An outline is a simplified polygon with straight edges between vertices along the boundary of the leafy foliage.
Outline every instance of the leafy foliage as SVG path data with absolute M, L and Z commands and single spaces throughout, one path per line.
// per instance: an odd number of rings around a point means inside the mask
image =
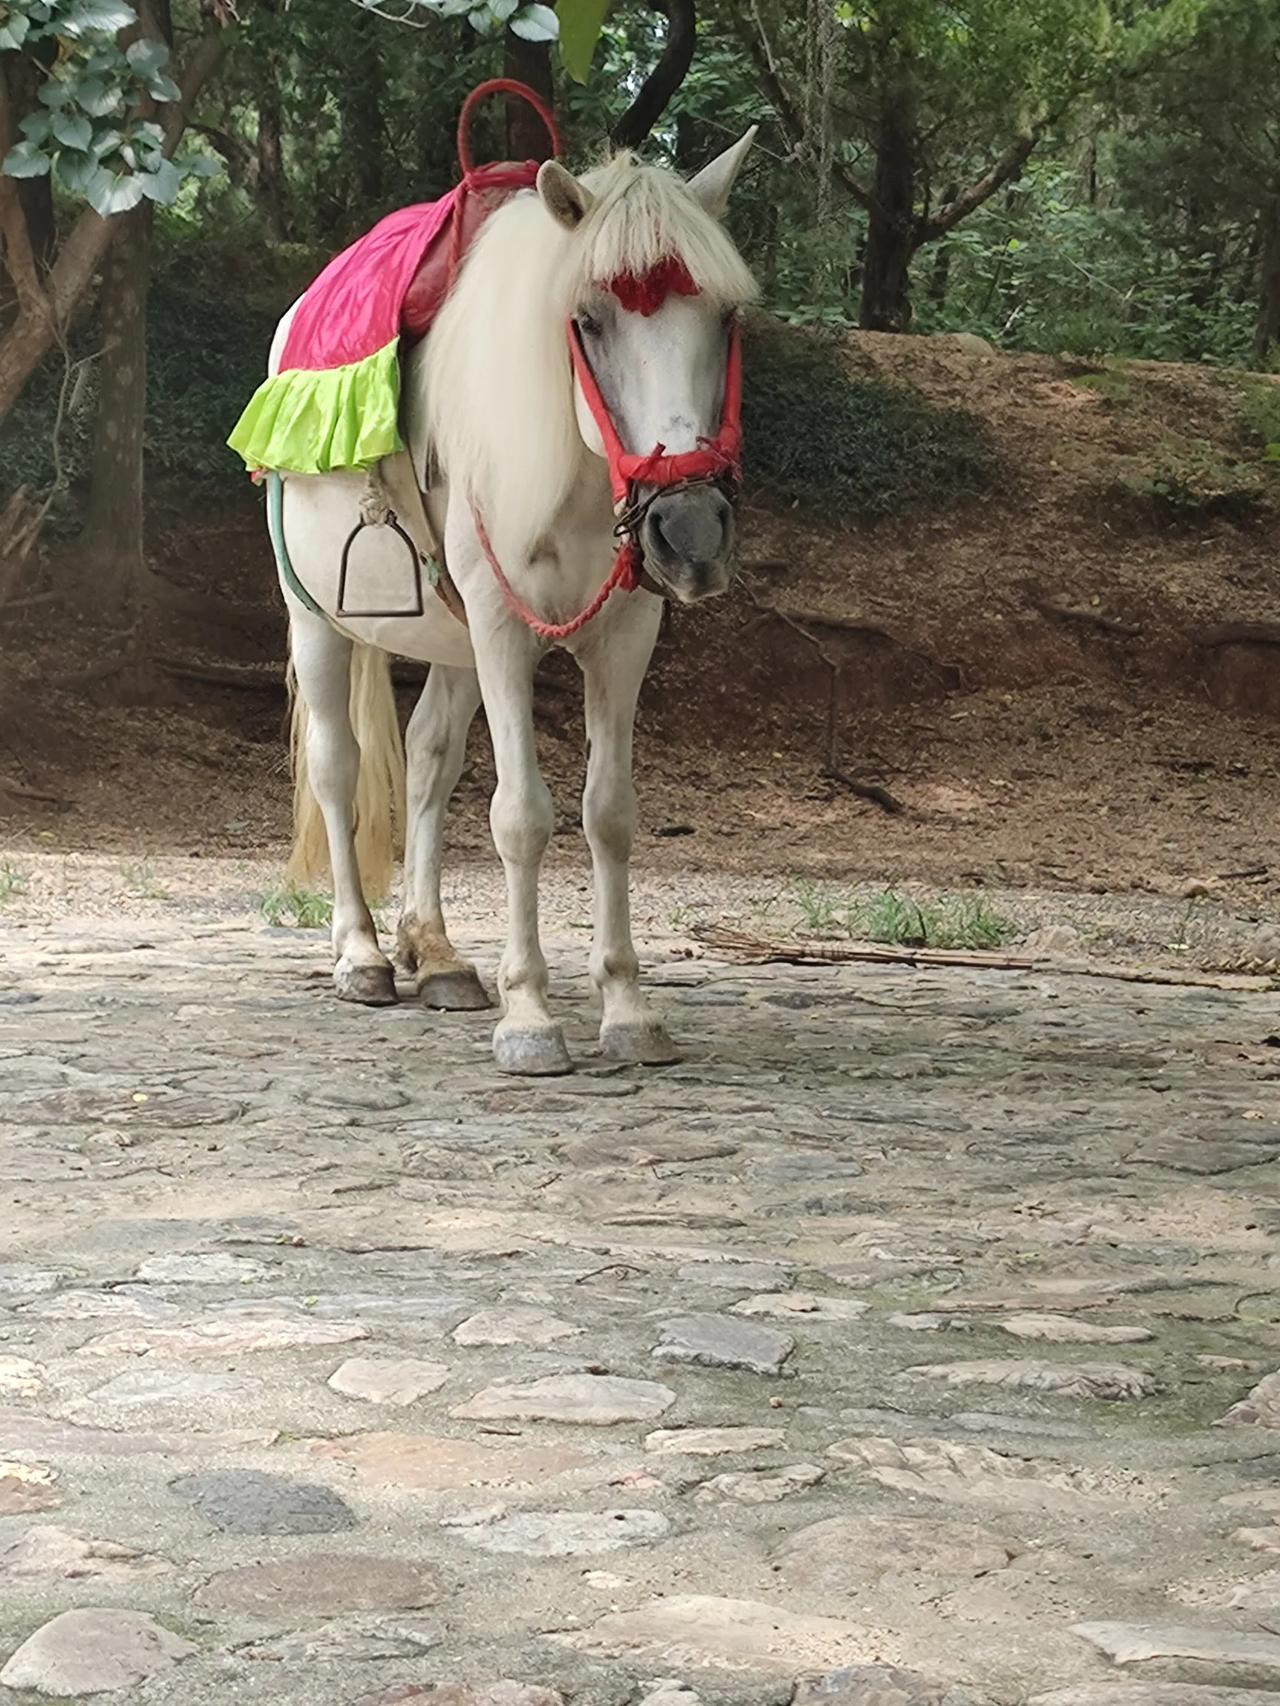
M 907 387 L 851 380 L 843 369 L 839 347 L 828 339 L 801 340 L 757 325 L 751 329 L 745 353 L 743 414 L 746 475 L 754 491 L 778 501 L 799 503 L 837 518 L 871 518 L 985 489 L 993 477 L 996 463 L 980 422 L 960 409 L 936 409 Z
M 17 125 L 21 135 L 0 164 L 0 171 L 16 179 L 54 175 L 62 189 L 87 202 L 104 218 L 130 210 L 145 198 L 167 205 L 174 201 L 185 178 L 217 169 L 207 156 L 196 153 L 175 161 L 166 157 L 164 132 L 148 112 L 178 99 L 180 91 L 168 73 L 169 48 L 163 42 L 142 37 L 121 48 L 116 35 L 137 23 L 137 13 L 123 0 L 5 0 L 0 9 L 0 50 L 21 51 L 43 71 L 38 103 Z

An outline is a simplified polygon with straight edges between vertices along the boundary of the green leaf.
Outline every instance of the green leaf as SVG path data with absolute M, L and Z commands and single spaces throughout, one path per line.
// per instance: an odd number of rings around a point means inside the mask
M 126 50 L 125 57 L 130 67 L 140 78 L 145 79 L 157 74 L 168 64 L 169 50 L 166 44 L 153 38 L 143 38 L 131 43 Z
M 0 51 L 9 51 L 18 49 L 27 37 L 30 27 L 30 18 L 19 12 L 12 12 L 0 25 Z
M 58 34 L 76 38 L 95 33 L 114 34 L 136 21 L 136 12 L 123 0 L 74 0 L 73 4 L 57 20 Z
M 208 179 L 222 175 L 223 168 L 218 160 L 206 153 L 196 153 L 185 155 L 175 160 L 175 164 L 185 177 Z
M 50 116 L 46 111 L 34 110 L 26 115 L 18 127 L 22 134 L 30 141 L 38 145 L 46 141 L 50 133 L 51 127 Z
M 488 0 L 488 10 L 497 21 L 501 23 L 507 22 L 519 7 L 520 0 Z
M 468 20 L 471 25 L 478 33 L 485 34 L 493 29 L 497 21 L 489 6 L 485 4 L 471 10 L 468 15 Z
M 42 151 L 28 139 L 16 144 L 0 164 L 0 173 L 15 178 L 32 178 L 42 176 L 49 172 L 51 164 L 50 156 Z
M 157 102 L 173 102 L 181 99 L 181 91 L 175 80 L 163 73 L 159 73 L 147 80 L 147 91 Z
M 113 87 L 101 76 L 89 75 L 78 82 L 75 91 L 76 100 L 81 109 L 92 117 L 98 118 L 110 116 L 118 110 L 121 104 L 121 93 L 118 87 Z
M 44 106 L 55 109 L 71 104 L 73 100 L 73 93 L 64 83 L 54 78 L 48 78 L 39 90 L 39 100 Z
M 181 173 L 172 160 L 162 159 L 153 170 L 139 176 L 139 181 L 143 195 L 153 201 L 167 206 L 173 203 L 181 186 Z
M 135 174 L 121 175 L 99 168 L 93 175 L 86 188 L 87 197 L 94 208 L 104 219 L 128 211 L 139 204 L 143 197 L 142 183 Z
M 74 150 L 86 150 L 93 139 L 93 125 L 88 117 L 66 110 L 60 110 L 52 117 L 51 128 L 54 136 L 61 145 Z
M 65 149 L 59 152 L 57 163 L 57 175 L 60 182 L 73 193 L 82 196 L 86 195 L 91 181 L 99 168 L 95 154 Z
M 560 57 L 566 71 L 576 83 L 587 83 L 593 56 L 609 9 L 610 0 L 562 0 L 558 10 L 559 26 Z
M 548 6 L 538 3 L 523 5 L 511 18 L 509 28 L 520 38 L 533 42 L 545 42 L 557 39 L 559 32 L 559 23 L 555 12 Z

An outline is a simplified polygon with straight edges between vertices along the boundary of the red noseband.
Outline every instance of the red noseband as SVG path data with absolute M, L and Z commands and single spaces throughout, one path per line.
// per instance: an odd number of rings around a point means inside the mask
M 740 332 L 736 320 L 730 327 L 720 425 L 715 438 L 700 440 L 698 449 L 668 456 L 662 443 L 643 455 L 626 452 L 594 376 L 575 322 L 568 322 L 568 342 L 576 378 L 603 440 L 613 498 L 623 520 L 627 520 L 636 508 L 636 487 L 643 486 L 666 489 L 716 481 L 737 485 L 741 472 L 741 392 L 742 388 Z

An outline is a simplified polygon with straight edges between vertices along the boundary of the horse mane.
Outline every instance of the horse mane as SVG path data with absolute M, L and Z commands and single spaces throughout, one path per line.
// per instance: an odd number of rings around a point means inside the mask
M 728 235 L 674 172 L 641 164 L 624 152 L 580 179 L 594 200 L 577 230 L 569 231 L 550 215 L 535 193 L 516 194 L 485 222 L 429 335 L 422 365 L 431 457 L 452 486 L 475 495 L 499 555 L 515 558 L 547 531 L 591 457 L 579 434 L 564 322 L 587 293 L 620 274 L 641 275 L 668 256 L 681 260 L 700 291 L 719 307 L 735 306 L 755 297 L 753 277 Z

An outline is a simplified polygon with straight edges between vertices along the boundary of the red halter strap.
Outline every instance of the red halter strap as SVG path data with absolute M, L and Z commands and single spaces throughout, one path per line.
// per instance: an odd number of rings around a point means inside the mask
M 662 443 L 643 456 L 626 452 L 587 358 L 578 327 L 571 319 L 566 330 L 574 371 L 585 400 L 603 439 L 614 503 L 622 507 L 623 519 L 629 519 L 635 507 L 635 488 L 641 485 L 663 489 L 719 480 L 734 483 L 740 478 L 742 373 L 740 331 L 736 320 L 730 327 L 721 418 L 716 437 L 699 441 L 699 449 L 668 456 Z

